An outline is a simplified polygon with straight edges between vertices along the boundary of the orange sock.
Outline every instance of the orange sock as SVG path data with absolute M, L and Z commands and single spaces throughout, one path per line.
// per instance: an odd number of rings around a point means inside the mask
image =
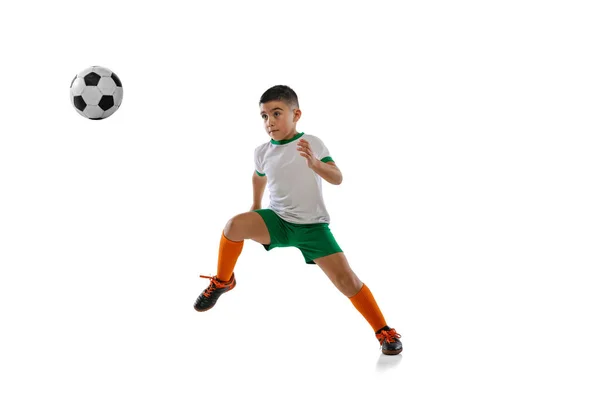
M 218 259 L 217 278 L 222 281 L 229 281 L 232 275 L 235 265 L 243 247 L 244 241 L 236 242 L 230 240 L 225 236 L 223 231 L 220 243 Z
M 349 298 L 354 306 L 363 316 L 372 327 L 375 332 L 387 325 L 385 320 L 372 294 L 367 285 L 363 283 L 362 287 L 357 294 Z

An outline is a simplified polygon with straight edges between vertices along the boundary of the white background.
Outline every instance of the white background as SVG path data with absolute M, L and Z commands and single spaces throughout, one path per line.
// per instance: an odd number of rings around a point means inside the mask
M 599 205 L 600 16 L 592 1 L 509 1 L 317 2 L 259 1 L 237 2 L 24 1 L 7 3 L 0 12 L 1 67 L 0 104 L 0 398 L 5 399 L 85 399 L 392 398 L 413 399 L 598 398 L 600 330 L 598 326 Z M 400 357 L 383 357 L 369 325 L 315 266 L 307 266 L 296 249 L 263 250 L 259 244 L 247 241 L 236 270 L 238 286 L 206 314 L 195 313 L 191 305 L 208 282 L 197 275 L 215 273 L 219 237 L 227 219 L 250 208 L 254 148 L 268 139 L 259 116 L 258 101 L 265 89 L 283 83 L 297 90 L 303 115 L 297 129 L 321 137 L 346 178 L 341 186 L 325 185 L 325 200 L 332 218 L 331 228 L 359 277 L 369 285 L 390 324 L 402 334 L 405 350 Z M 108 67 L 120 77 L 125 91 L 121 109 L 104 121 L 81 118 L 69 103 L 69 85 L 76 73 L 94 64 Z

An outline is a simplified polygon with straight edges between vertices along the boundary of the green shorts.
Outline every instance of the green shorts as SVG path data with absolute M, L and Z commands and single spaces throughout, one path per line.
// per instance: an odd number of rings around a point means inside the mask
M 300 250 L 307 264 L 314 264 L 316 263 L 312 260 L 342 251 L 332 234 L 327 223 L 301 224 L 287 222 L 280 217 L 272 209 L 260 209 L 256 211 L 264 220 L 270 235 L 271 243 L 267 245 L 263 245 L 267 251 L 277 247 L 295 247 Z

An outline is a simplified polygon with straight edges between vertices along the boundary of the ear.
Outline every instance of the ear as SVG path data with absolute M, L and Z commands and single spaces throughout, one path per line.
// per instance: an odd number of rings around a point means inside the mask
M 301 110 L 299 109 L 294 109 L 293 112 L 293 122 L 296 123 L 300 118 L 302 114 Z

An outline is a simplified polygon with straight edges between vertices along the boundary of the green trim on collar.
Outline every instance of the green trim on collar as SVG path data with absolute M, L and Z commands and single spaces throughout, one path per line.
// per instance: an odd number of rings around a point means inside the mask
M 257 175 L 263 177 L 261 176 L 265 176 L 265 174 L 263 173 L 261 173 L 257 171 L 255 171 Z
M 327 156 L 329 157 L 324 157 L 323 159 L 319 160 L 324 163 L 330 162 L 334 162 L 332 158 L 333 157 Z
M 270 143 L 277 145 L 281 145 L 289 143 L 294 141 L 301 137 L 303 134 L 304 136 L 304 132 L 299 132 L 301 133 L 298 133 L 293 137 L 290 139 L 278 141 L 271 139 Z

